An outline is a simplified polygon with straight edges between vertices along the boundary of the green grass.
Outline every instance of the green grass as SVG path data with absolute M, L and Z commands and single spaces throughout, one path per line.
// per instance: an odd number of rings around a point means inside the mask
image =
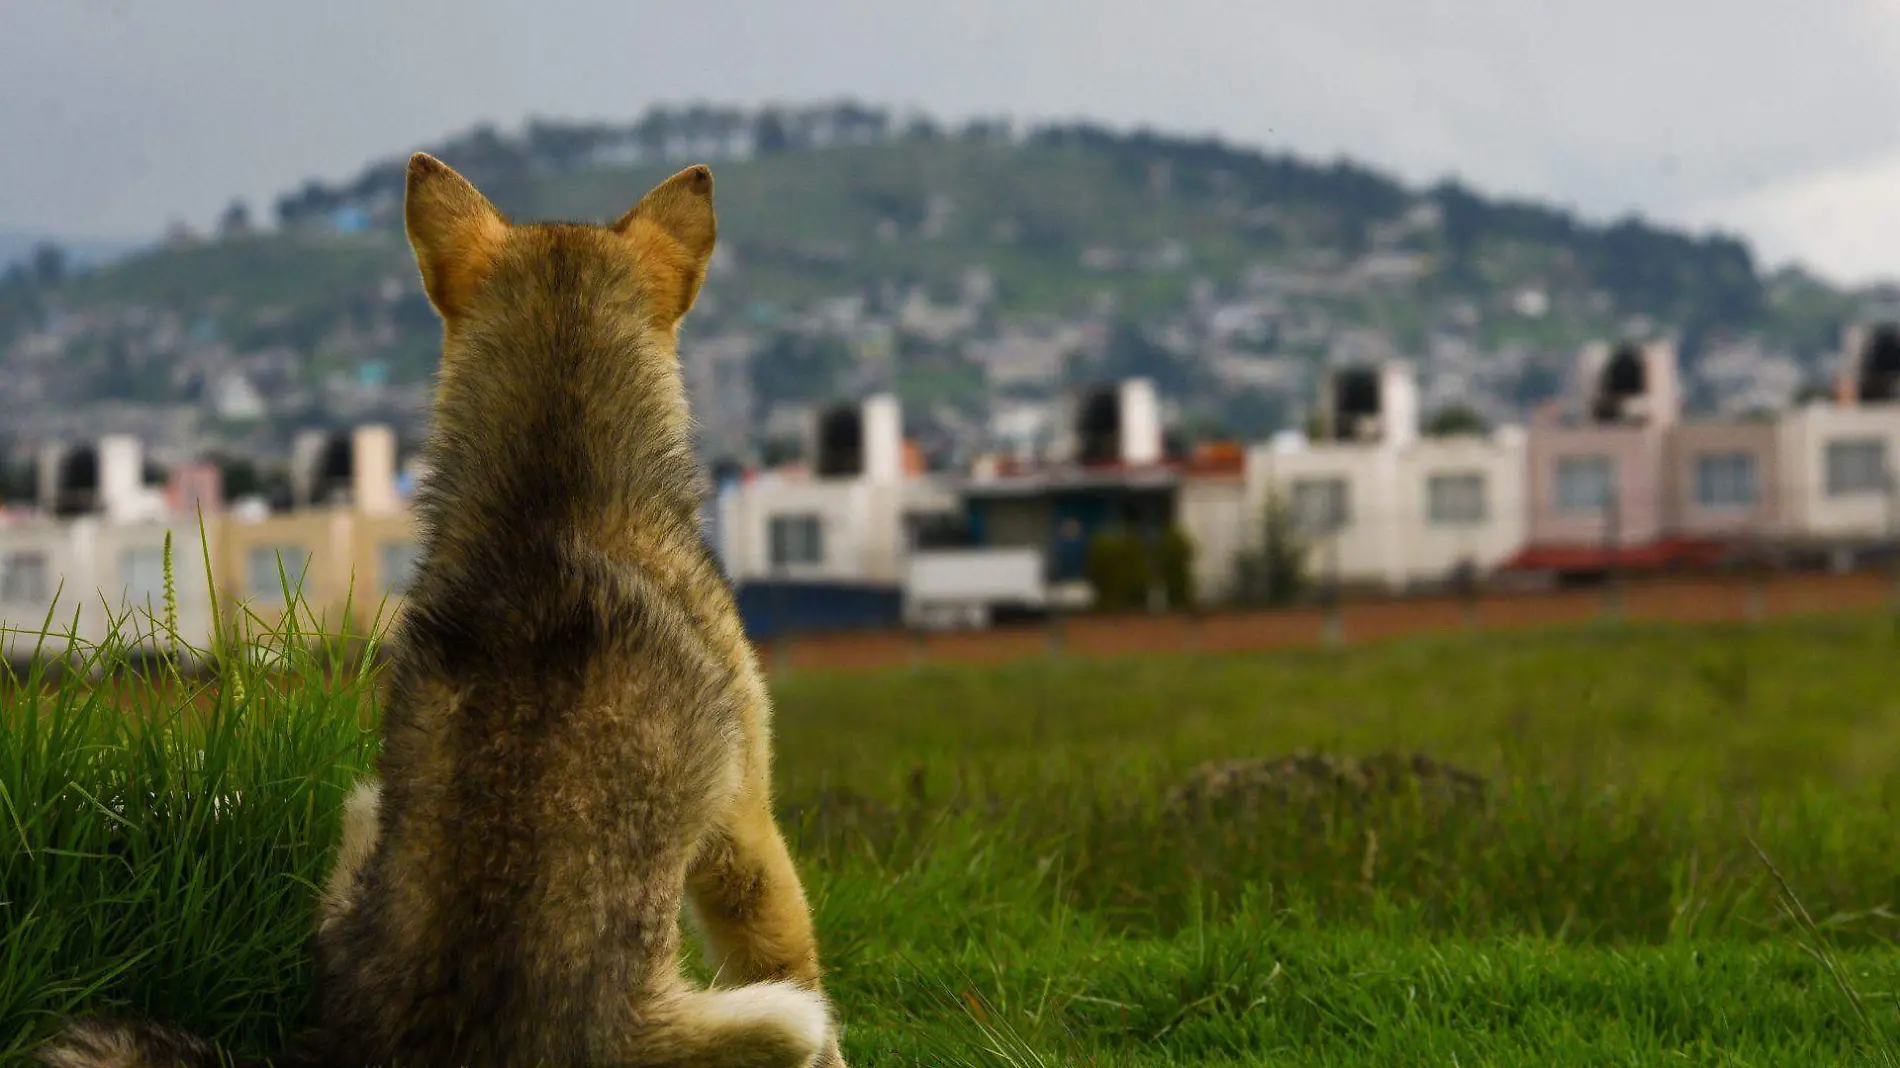
M 854 1064 L 1722 1065 L 1892 1065 L 1900 959 L 1892 950 L 1900 883 L 1900 697 L 1892 683 L 1900 638 L 1891 619 L 1866 617 L 1744 628 L 1588 630 L 1505 638 L 1459 636 L 1326 653 L 1066 660 L 983 668 L 796 675 L 776 680 L 780 793 L 787 827 L 807 879 Z M 114 685 L 26 678 L 5 692 L 0 764 L 0 1061 L 16 1060 L 62 1011 L 109 1007 L 158 1014 L 254 1051 L 277 1046 L 304 1010 L 313 896 L 335 842 L 340 797 L 374 757 L 373 680 L 297 634 L 254 633 L 290 670 L 266 672 L 242 656 L 197 679 L 93 650 Z M 1165 791 L 1201 760 L 1280 755 L 1306 747 L 1350 753 L 1420 749 L 1490 777 L 1489 804 L 1448 810 L 1415 796 L 1363 807 L 1325 803 L 1249 817 L 1170 816 Z

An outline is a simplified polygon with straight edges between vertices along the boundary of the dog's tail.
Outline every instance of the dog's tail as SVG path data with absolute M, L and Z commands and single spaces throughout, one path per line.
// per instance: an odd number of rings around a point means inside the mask
M 263 1068 L 267 1065 L 286 1066 L 292 1062 L 285 1059 L 268 1060 L 235 1056 L 210 1042 L 167 1025 L 144 1021 L 98 1017 L 68 1020 L 59 1032 L 35 1052 L 34 1060 L 44 1068 Z
M 770 982 L 725 989 L 683 991 L 648 1010 L 649 1025 L 639 1040 L 636 1061 L 643 1068 L 806 1068 L 815 1064 L 827 1048 L 830 1026 L 829 1013 L 823 996 L 790 982 Z

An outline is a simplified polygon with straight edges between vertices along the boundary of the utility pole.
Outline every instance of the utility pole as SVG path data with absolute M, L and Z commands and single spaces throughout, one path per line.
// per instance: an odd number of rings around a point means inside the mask
M 790 591 L 787 570 L 782 561 L 773 568 L 773 638 L 771 643 L 772 663 L 771 674 L 782 677 L 790 667 L 791 624 L 788 603 Z
M 1890 582 L 1890 596 L 1895 608 L 1900 610 L 1900 480 L 1896 479 L 1892 465 L 1889 461 L 1883 471 L 1883 481 L 1885 492 L 1885 547 L 1888 557 L 1888 566 Z
M 1326 603 L 1323 630 L 1323 638 L 1325 646 L 1337 648 L 1343 644 L 1344 636 L 1340 588 L 1339 529 L 1336 525 L 1327 538 L 1327 560 Z
M 1620 512 L 1619 502 L 1614 492 L 1606 490 L 1604 501 L 1605 538 L 1607 550 L 1606 612 L 1612 625 L 1620 623 L 1623 615 Z

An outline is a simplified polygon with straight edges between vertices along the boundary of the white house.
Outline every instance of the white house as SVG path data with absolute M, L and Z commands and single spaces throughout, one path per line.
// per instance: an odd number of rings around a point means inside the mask
M 198 646 L 213 632 L 211 592 L 205 565 L 208 547 L 215 554 L 217 532 L 214 524 L 201 531 L 196 514 L 170 514 L 161 488 L 146 484 L 140 442 L 129 436 L 110 436 L 94 444 L 47 448 L 40 457 L 39 510 L 10 514 L 0 526 L 0 645 L 10 659 L 30 657 L 44 630 L 49 636 L 42 652 L 62 653 L 69 637 L 85 646 L 101 642 L 116 622 L 119 638 L 136 647 L 155 648 L 165 642 L 164 547 L 169 534 L 173 551 L 172 569 L 178 637 Z
M 901 581 L 911 519 L 950 510 L 954 502 L 947 487 L 905 471 L 900 408 L 895 396 L 875 395 L 858 404 L 838 406 L 813 416 L 808 434 L 807 464 L 801 472 L 765 472 L 717 487 L 715 547 L 733 582 L 782 579 L 896 585 Z
M 1317 441 L 1295 433 L 1248 448 L 1243 515 L 1249 525 L 1246 544 L 1258 545 L 1268 499 L 1276 495 L 1289 507 L 1296 529 L 1308 544 L 1313 572 L 1345 583 L 1376 585 L 1392 589 L 1447 580 L 1464 567 L 1487 572 L 1515 553 L 1524 543 L 1524 434 L 1511 426 L 1483 436 L 1419 437 L 1416 381 L 1409 365 L 1394 360 L 1372 368 L 1352 368 L 1329 373 L 1323 381 Z
M 1822 403 L 1809 404 L 1783 415 L 1777 427 L 1778 449 L 1780 528 L 1792 541 L 1813 543 L 1868 542 L 1900 535 L 1900 496 L 1896 492 L 1893 463 L 1900 454 L 1900 404 L 1885 402 L 1846 406 Z

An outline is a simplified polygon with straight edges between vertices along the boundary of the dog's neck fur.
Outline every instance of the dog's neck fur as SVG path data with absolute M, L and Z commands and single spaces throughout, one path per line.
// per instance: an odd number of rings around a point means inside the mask
M 446 333 L 444 367 L 437 393 L 427 477 L 416 507 L 421 526 L 442 561 L 495 561 L 495 555 L 539 547 L 600 552 L 629 564 L 657 544 L 697 536 L 702 481 L 691 451 L 686 397 L 671 334 L 633 328 L 623 317 L 604 311 L 619 294 L 571 282 L 562 288 L 523 285 L 521 298 L 499 315 L 532 317 L 541 329 L 525 333 L 516 323 L 469 321 Z M 546 339 L 544 351 L 498 359 L 493 349 L 523 335 Z M 510 532 L 509 545 L 477 545 L 477 539 L 495 540 L 496 531 Z M 485 368 L 537 368 L 531 373 L 488 374 Z

